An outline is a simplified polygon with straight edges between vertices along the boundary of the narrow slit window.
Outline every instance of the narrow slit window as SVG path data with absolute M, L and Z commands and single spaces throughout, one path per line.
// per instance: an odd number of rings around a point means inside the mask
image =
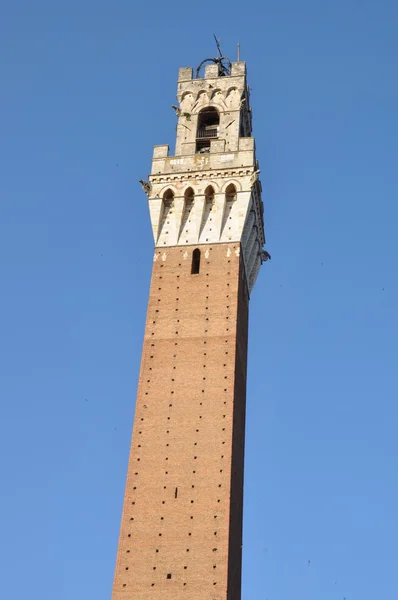
M 201 254 L 199 249 L 195 249 L 193 252 L 192 257 L 192 261 L 191 274 L 199 274 L 200 270 L 200 254 Z

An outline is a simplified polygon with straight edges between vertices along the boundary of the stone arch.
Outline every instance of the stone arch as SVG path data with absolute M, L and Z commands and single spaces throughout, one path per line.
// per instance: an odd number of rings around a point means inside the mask
M 206 195 L 206 190 L 208 187 L 212 187 L 214 190 L 215 194 L 219 193 L 220 191 L 220 186 L 217 182 L 212 180 L 208 180 L 208 182 L 204 191 L 204 195 Z
M 169 187 L 168 187 L 163 194 L 162 199 L 164 206 L 170 206 L 173 204 L 175 196 L 175 192 Z
M 172 216 L 174 211 L 174 204 L 175 194 L 171 187 L 167 187 L 162 195 L 162 201 L 160 214 L 159 229 L 159 242 L 161 239 L 165 245 L 169 238 L 168 238 L 172 224 L 171 226 L 173 220 Z
M 227 97 L 230 95 L 232 94 L 230 93 L 238 92 L 238 90 L 236 86 L 232 86 L 228 88 L 226 93 Z
M 211 184 L 209 184 L 206 188 L 205 187 L 204 194 L 206 202 L 211 200 L 213 203 L 216 191 L 215 190 L 213 185 Z
M 194 199 L 195 195 L 195 192 L 192 186 L 190 185 L 188 186 L 187 186 L 183 193 L 184 198 L 186 201 L 189 197 L 190 198 Z
M 237 199 L 237 189 L 233 182 L 232 184 L 231 182 L 226 188 L 225 191 L 225 194 L 228 202 L 228 199 L 235 200 Z
M 190 90 L 183 93 L 181 98 L 180 107 L 183 112 L 187 112 L 191 109 L 194 102 L 194 95 L 193 91 L 190 91 Z
M 228 89 L 226 99 L 226 103 L 229 109 L 235 106 L 237 107 L 239 104 L 241 98 L 241 94 L 240 93 L 236 87 L 232 87 Z
M 197 95 L 196 100 L 203 103 L 206 102 L 208 102 L 209 98 L 208 92 L 205 90 L 200 90 Z
M 188 97 L 189 96 L 191 96 L 193 100 L 194 94 L 195 93 L 191 90 L 187 90 L 182 93 L 181 100 L 182 101 Z
M 159 192 L 158 196 L 163 200 L 164 198 L 166 193 L 170 190 L 171 193 L 173 194 L 174 198 L 178 195 L 178 193 L 175 187 L 175 186 L 168 184 L 169 185 L 165 185 Z
M 227 106 L 225 99 L 225 94 L 221 89 L 217 89 L 215 90 L 214 90 L 212 95 L 211 98 L 211 103 L 215 104 L 217 106 L 222 106 L 224 110 Z
M 200 226 L 199 238 L 203 237 L 204 241 L 208 241 L 210 239 L 214 237 L 214 227 L 216 215 L 215 190 L 213 186 L 209 184 L 205 189 L 204 193 L 205 199 L 203 211 L 202 220 Z
M 225 189 L 225 197 L 224 208 L 221 231 L 222 235 L 226 235 L 228 240 L 232 238 L 234 227 L 233 222 L 237 215 L 237 186 L 233 183 L 229 183 Z
M 219 88 L 217 88 L 213 90 L 211 94 L 211 100 L 212 100 L 221 94 L 222 95 L 223 93 L 221 89 Z
M 192 227 L 191 223 L 195 200 L 195 194 L 194 190 L 192 186 L 188 186 L 184 191 L 184 199 L 183 208 L 180 227 L 178 239 L 182 242 L 188 243 L 189 240 L 192 233 Z
M 237 194 L 238 193 L 242 191 L 242 187 L 240 182 L 236 180 L 232 179 L 228 181 L 222 186 L 221 192 L 222 190 L 225 194 L 227 189 L 231 184 L 235 186 Z
M 187 244 L 193 241 L 195 230 L 194 205 L 195 207 L 195 192 L 192 186 L 188 184 L 183 193 L 184 202 L 182 208 L 181 221 L 179 225 L 178 240 L 180 244 Z

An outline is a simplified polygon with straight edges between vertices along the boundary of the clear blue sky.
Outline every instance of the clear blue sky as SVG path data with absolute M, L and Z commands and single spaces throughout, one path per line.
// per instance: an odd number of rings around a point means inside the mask
M 373 600 L 398 598 L 397 559 L 398 520 L 397 351 L 398 92 L 397 75 L 398 4 L 392 0 L 336 0 L 332 2 L 280 0 L 220 3 L 148 2 L 89 0 L 4 0 L 0 10 L 1 85 L 0 198 L 0 429 L 1 475 L 0 597 L 10 600 L 110 600 L 152 260 L 153 243 L 145 195 L 136 181 L 149 173 L 153 144 L 174 143 L 175 116 L 173 110 L 178 66 L 194 65 L 214 52 L 212 31 L 220 36 L 224 52 L 234 59 L 238 39 L 248 65 L 257 149 L 262 171 L 268 248 L 273 260 L 262 268 L 251 302 L 245 502 L 243 600 Z

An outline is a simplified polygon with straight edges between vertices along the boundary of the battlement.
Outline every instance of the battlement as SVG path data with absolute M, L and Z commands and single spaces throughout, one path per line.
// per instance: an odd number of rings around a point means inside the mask
M 255 142 L 254 138 L 240 138 L 238 142 L 238 147 L 235 152 L 225 152 L 225 140 L 211 140 L 210 145 L 209 153 L 195 153 L 194 143 L 187 143 L 182 145 L 182 154 L 178 156 L 169 156 L 169 145 L 154 146 L 151 176 L 151 182 L 156 175 L 171 175 L 183 172 L 193 172 L 198 171 L 231 168 L 235 169 L 244 168 L 252 168 L 256 165 L 255 152 Z
M 246 63 L 243 61 L 236 62 L 231 62 L 231 71 L 230 75 L 224 75 L 221 77 L 228 77 L 229 79 L 233 77 L 242 75 L 246 76 Z M 185 82 L 194 80 L 193 74 L 194 75 L 192 67 L 183 67 L 179 69 L 178 78 L 178 82 Z M 220 77 L 219 72 L 219 66 L 216 64 L 210 64 L 205 67 L 204 79 L 212 79 Z M 204 78 L 196 77 L 196 79 L 202 79 Z

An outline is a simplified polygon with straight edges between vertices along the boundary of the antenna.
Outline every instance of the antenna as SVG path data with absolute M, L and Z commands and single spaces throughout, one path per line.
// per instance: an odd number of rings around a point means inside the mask
M 240 59 L 240 44 L 238 41 L 237 48 L 237 60 L 239 63 Z
M 213 34 L 217 47 L 219 54 L 220 58 L 224 57 L 223 56 L 219 41 L 216 36 L 217 35 Z

